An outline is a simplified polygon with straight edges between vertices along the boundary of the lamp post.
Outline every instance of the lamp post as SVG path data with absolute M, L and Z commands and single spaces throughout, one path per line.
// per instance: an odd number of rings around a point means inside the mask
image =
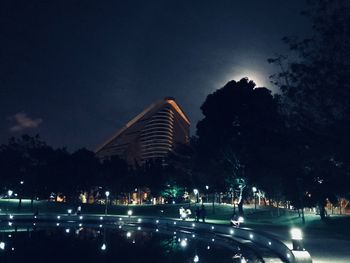
M 199 203 L 199 193 L 198 189 L 194 189 L 193 191 L 195 196 L 196 196 L 196 203 Z
M 127 213 L 128 217 L 130 218 L 132 216 L 133 212 L 132 210 L 128 210 Z
M 109 190 L 108 192 L 107 190 L 105 193 L 106 198 L 105 203 L 105 215 L 107 215 L 108 200 L 108 198 L 110 194 Z
M 19 197 L 18 208 L 21 209 L 23 194 L 23 186 L 24 182 L 22 179 L 20 182 L 21 187 L 20 188 L 19 196 L 20 195 Z
M 207 204 L 209 202 L 209 198 L 208 194 L 209 186 L 207 185 L 205 186 L 206 190 L 206 198 Z
M 8 190 L 8 212 L 10 209 L 10 197 L 12 196 L 13 192 L 12 190 Z
M 252 189 L 254 197 L 254 205 L 256 211 L 257 206 L 256 201 L 256 197 L 257 189 L 254 185 L 254 187 L 252 187 Z

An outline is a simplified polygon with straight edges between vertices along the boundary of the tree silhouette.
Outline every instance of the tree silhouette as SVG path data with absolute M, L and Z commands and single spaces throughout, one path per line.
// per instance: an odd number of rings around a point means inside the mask
M 324 206 L 326 199 L 332 200 L 337 195 L 349 194 L 349 190 L 343 186 L 349 184 L 350 158 L 350 139 L 348 135 L 350 128 L 350 9 L 348 1 L 340 0 L 311 0 L 309 10 L 304 14 L 312 20 L 312 33 L 307 39 L 287 38 L 283 40 L 289 45 L 291 52 L 289 60 L 287 56 L 280 56 L 269 61 L 280 66 L 281 71 L 273 76 L 273 80 L 280 88 L 282 92 L 282 110 L 286 117 L 288 125 L 293 133 L 301 135 L 295 143 L 300 143 L 299 153 L 306 158 L 299 164 L 301 173 L 297 176 L 304 177 L 304 190 L 309 191 L 311 196 L 314 196 L 314 202 L 320 206 L 321 218 L 324 218 Z
M 283 125 L 277 110 L 277 102 L 273 97 L 268 89 L 264 88 L 257 88 L 254 82 L 245 78 L 238 81 L 230 81 L 222 88 L 209 95 L 201 108 L 204 118 L 197 125 L 197 134 L 198 138 L 197 149 L 199 156 L 198 164 L 210 179 L 212 185 L 218 191 L 225 191 L 232 187 L 226 182 L 234 182 L 238 179 L 244 179 L 245 183 L 249 184 L 257 183 L 262 176 L 276 176 L 275 159 L 270 157 L 276 156 L 279 149 L 279 145 L 276 140 L 280 138 L 280 134 L 283 129 Z M 239 206 L 241 214 L 243 201 Z M 243 197 L 246 190 L 242 190 Z

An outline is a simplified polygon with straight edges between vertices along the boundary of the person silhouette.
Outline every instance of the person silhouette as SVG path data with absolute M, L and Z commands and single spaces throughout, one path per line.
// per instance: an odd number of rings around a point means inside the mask
M 197 207 L 195 213 L 196 217 L 195 218 L 196 222 L 200 222 L 199 221 L 201 215 L 201 212 L 199 207 Z
M 202 222 L 205 222 L 206 214 L 206 210 L 204 206 L 204 204 L 202 204 L 201 211 L 200 212 L 202 220 Z

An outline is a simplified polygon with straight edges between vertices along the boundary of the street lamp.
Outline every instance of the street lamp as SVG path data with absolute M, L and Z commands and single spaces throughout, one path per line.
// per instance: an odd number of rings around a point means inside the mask
M 256 198 L 257 192 L 257 188 L 255 186 L 253 187 L 252 188 L 252 189 L 254 197 L 254 203 L 255 211 L 257 207 Z
M 12 190 L 8 190 L 8 212 L 10 209 L 10 202 L 9 202 L 11 195 L 12 197 L 13 191 Z
M 19 192 L 20 197 L 19 195 L 19 197 L 18 208 L 20 209 L 22 204 L 23 192 L 23 186 L 24 182 L 22 179 L 20 182 L 21 187 L 20 185 Z
M 131 217 L 133 213 L 133 211 L 132 210 L 128 210 L 127 213 L 128 216 Z
M 208 185 L 207 185 L 205 186 L 206 190 L 206 194 L 207 204 L 209 201 L 208 193 L 209 187 Z
M 198 189 L 194 189 L 193 191 L 195 196 L 196 196 L 196 203 L 199 203 L 199 193 Z
M 105 203 L 105 215 L 107 215 L 108 200 L 108 198 L 110 194 L 109 190 L 108 192 L 107 190 L 105 193 L 106 198 Z

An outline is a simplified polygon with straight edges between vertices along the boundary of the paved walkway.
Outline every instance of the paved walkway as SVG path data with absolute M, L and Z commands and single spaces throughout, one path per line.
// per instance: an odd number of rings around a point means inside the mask
M 304 245 L 306 249 L 311 255 L 314 263 L 350 263 L 350 238 L 337 237 L 336 235 L 330 236 L 325 236 L 317 232 L 317 230 L 307 229 L 304 233 Z M 255 229 L 266 232 L 274 236 L 280 240 L 284 242 L 291 248 L 291 243 L 289 229 L 285 227 L 258 226 L 257 226 L 253 228 Z

